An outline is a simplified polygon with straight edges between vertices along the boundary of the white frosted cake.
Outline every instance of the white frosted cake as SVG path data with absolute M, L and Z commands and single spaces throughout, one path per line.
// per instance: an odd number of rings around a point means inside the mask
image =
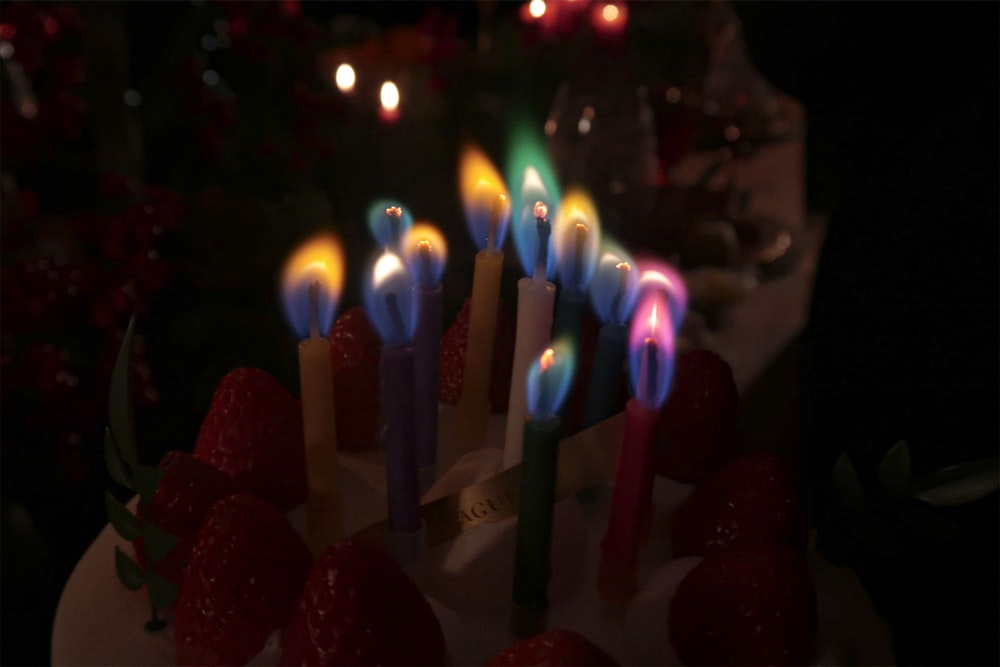
M 669 536 L 672 514 L 694 487 L 657 477 L 654 490 L 655 514 L 652 533 L 640 556 L 638 592 L 624 613 L 611 613 L 603 603 L 596 584 L 601 540 L 606 530 L 615 445 L 621 438 L 624 419 L 621 414 L 564 442 L 562 448 L 588 449 L 590 471 L 560 471 L 560 479 L 576 476 L 577 482 L 603 467 L 604 482 L 583 502 L 572 493 L 557 502 L 554 512 L 552 560 L 547 627 L 572 630 L 587 638 L 623 664 L 679 664 L 667 630 L 670 602 L 679 583 L 702 559 L 698 557 L 672 559 Z M 485 519 L 443 543 L 429 546 L 420 562 L 406 567 L 437 615 L 444 634 L 448 664 L 461 665 L 484 664 L 517 639 L 510 630 L 512 573 L 514 558 L 516 517 L 493 522 Z M 149 634 L 143 628 L 149 609 L 145 591 L 127 591 L 115 577 L 114 548 L 131 549 L 109 526 L 102 532 L 75 569 L 60 600 L 52 636 L 52 665 L 154 665 L 176 663 L 172 628 Z M 827 564 L 810 549 L 806 555 L 816 588 L 818 627 L 815 664 L 892 663 L 892 651 L 885 622 L 875 613 L 853 572 Z M 385 482 L 380 453 L 341 454 L 341 479 L 346 509 L 345 530 L 352 534 L 386 517 Z M 503 417 L 493 417 L 488 441 L 477 451 L 462 454 L 449 447 L 449 407 L 442 414 L 440 464 L 445 471 L 425 497 L 426 502 L 452 493 L 495 474 L 502 456 Z M 253 664 L 279 664 L 281 632 L 276 632 Z M 289 515 L 298 527 L 304 523 L 301 509 Z

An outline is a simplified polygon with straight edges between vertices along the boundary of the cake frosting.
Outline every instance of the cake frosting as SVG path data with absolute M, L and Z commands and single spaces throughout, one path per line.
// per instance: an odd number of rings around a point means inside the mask
M 659 477 L 654 486 L 655 513 L 651 535 L 643 546 L 637 572 L 638 592 L 624 611 L 612 611 L 603 602 L 597 586 L 601 539 L 606 529 L 610 494 L 609 482 L 600 483 L 585 496 L 565 492 L 554 508 L 552 557 L 553 569 L 548 591 L 551 603 L 546 619 L 547 627 L 577 631 L 624 664 L 679 664 L 679 658 L 670 643 L 667 627 L 670 601 L 679 582 L 702 560 L 698 557 L 672 558 L 669 536 L 672 514 L 694 487 Z M 453 538 L 429 544 L 421 559 L 405 568 L 424 593 L 441 624 L 450 665 L 484 664 L 518 638 L 511 632 L 511 602 L 516 516 L 494 520 L 486 510 L 458 518 L 464 528 Z M 149 633 L 142 628 L 149 609 L 145 591 L 130 592 L 117 581 L 113 566 L 115 545 L 127 550 L 131 548 L 108 525 L 81 559 L 66 585 L 56 615 L 52 639 L 52 665 L 176 664 L 172 630 Z M 810 548 L 806 556 L 816 585 L 819 627 L 815 664 L 891 663 L 892 651 L 885 622 L 874 611 L 854 572 L 826 563 Z M 438 482 L 425 494 L 425 503 L 448 496 L 493 476 L 501 466 L 504 418 L 493 417 L 488 438 L 479 449 L 463 452 L 450 433 L 451 411 L 446 406 L 442 414 Z M 385 482 L 380 452 L 340 455 L 340 479 L 346 505 L 345 529 L 351 535 L 385 519 Z M 623 418 L 619 415 L 562 443 L 562 448 L 614 443 L 621 437 Z M 281 632 L 276 632 L 251 664 L 274 665 L 280 660 Z M 304 512 L 300 507 L 289 515 L 296 527 L 304 528 Z M 606 480 L 614 474 L 610 458 L 597 463 L 608 467 Z

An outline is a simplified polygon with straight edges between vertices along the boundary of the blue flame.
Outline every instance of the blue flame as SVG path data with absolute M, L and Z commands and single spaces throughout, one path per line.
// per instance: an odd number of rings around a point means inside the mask
M 395 345 L 407 343 L 412 340 L 417 320 L 416 305 L 413 295 L 411 279 L 405 265 L 400 257 L 392 252 L 387 251 L 378 257 L 365 282 L 364 291 L 364 305 L 384 344 Z
M 667 299 L 660 292 L 649 292 L 643 294 L 633 315 L 630 327 L 629 342 L 629 373 L 634 396 L 642 406 L 659 410 L 668 395 L 673 376 L 675 336 Z
M 369 206 L 367 219 L 369 229 L 378 246 L 395 252 L 399 250 L 399 241 L 414 222 L 408 207 L 392 199 L 381 199 Z M 390 215 L 389 210 L 399 209 L 399 215 L 397 219 Z
M 590 286 L 590 299 L 595 312 L 602 323 L 620 324 L 627 322 L 630 317 L 639 293 L 639 271 L 630 255 L 609 240 L 603 240 L 604 247 L 600 254 Z
M 526 402 L 529 415 L 534 419 L 546 419 L 559 414 L 571 387 L 575 368 L 575 351 L 567 338 L 560 338 L 534 360 L 528 370 L 526 378 Z

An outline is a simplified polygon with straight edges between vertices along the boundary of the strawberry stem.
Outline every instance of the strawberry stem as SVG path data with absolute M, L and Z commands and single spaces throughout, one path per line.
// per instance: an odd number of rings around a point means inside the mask
M 152 618 L 148 621 L 147 621 L 144 627 L 147 632 L 156 632 L 162 630 L 166 625 L 166 620 L 158 615 L 156 606 L 150 603 Z

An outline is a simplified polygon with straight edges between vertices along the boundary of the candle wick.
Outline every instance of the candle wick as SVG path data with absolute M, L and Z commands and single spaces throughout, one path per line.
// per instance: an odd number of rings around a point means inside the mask
M 395 292 L 390 292 L 385 296 L 387 309 L 395 336 L 393 337 L 398 341 L 405 340 L 405 329 L 401 312 L 399 306 L 397 296 Z
M 421 282 L 425 284 L 430 284 L 433 279 L 432 275 L 431 254 L 431 246 L 428 241 L 423 240 L 418 243 L 418 247 L 420 259 L 420 274 Z
M 537 279 L 544 279 L 547 274 L 548 246 L 551 233 L 551 224 L 546 216 L 536 217 L 536 228 L 538 239 L 538 250 L 536 260 L 536 266 L 534 276 Z
M 308 295 L 309 301 L 309 313 L 310 337 L 319 337 L 319 323 L 318 308 L 320 284 L 318 280 L 309 285 L 309 291 Z
M 657 356 L 658 347 L 655 339 L 650 337 L 645 339 L 646 349 L 646 385 L 647 399 L 651 402 L 655 399 L 657 392 L 658 361 Z
M 398 246 L 401 211 L 400 207 L 389 207 L 386 210 L 390 225 L 390 244 L 394 247 Z
M 487 242 L 487 251 L 493 251 L 496 246 L 496 239 L 502 208 L 506 200 L 505 196 L 500 193 L 495 199 L 492 207 L 488 225 Z

